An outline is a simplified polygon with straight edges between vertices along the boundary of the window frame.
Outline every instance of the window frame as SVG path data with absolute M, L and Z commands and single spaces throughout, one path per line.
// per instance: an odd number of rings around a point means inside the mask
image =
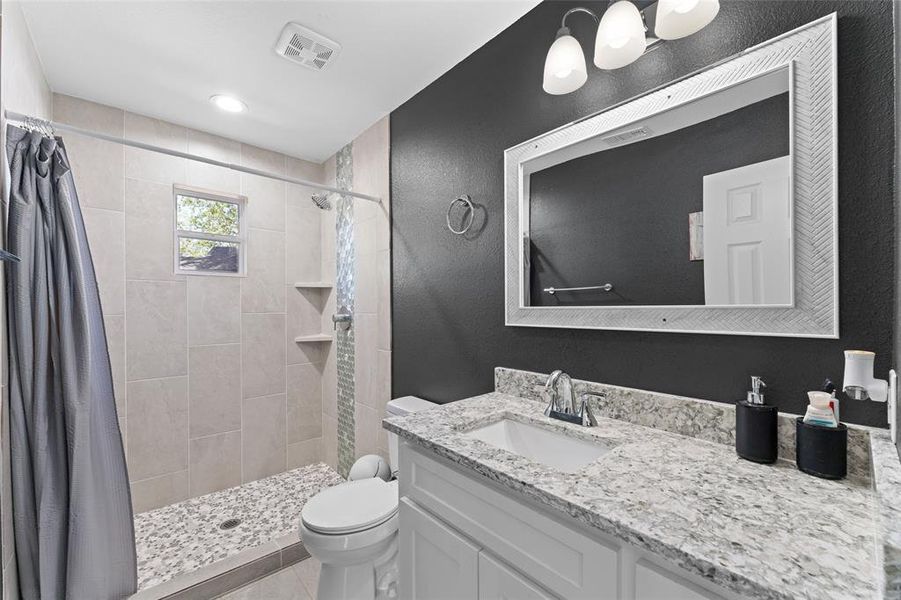
M 174 273 L 178 275 L 230 277 L 246 277 L 247 253 L 247 234 L 246 211 L 247 196 L 220 192 L 179 184 L 174 184 L 173 189 L 173 219 Z M 207 233 L 180 229 L 178 223 L 179 196 L 187 196 L 212 201 L 233 204 L 238 207 L 238 236 L 233 236 Z M 182 268 L 180 261 L 180 238 L 225 242 L 237 244 L 238 250 L 238 272 L 233 272 L 206 270 L 192 270 Z

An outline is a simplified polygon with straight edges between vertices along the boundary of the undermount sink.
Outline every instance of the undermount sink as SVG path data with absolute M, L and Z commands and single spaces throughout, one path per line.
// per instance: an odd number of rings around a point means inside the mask
M 480 440 L 490 445 L 564 472 L 575 472 L 608 452 L 610 448 L 602 444 L 574 438 L 539 427 L 505 418 L 462 434 L 467 437 Z

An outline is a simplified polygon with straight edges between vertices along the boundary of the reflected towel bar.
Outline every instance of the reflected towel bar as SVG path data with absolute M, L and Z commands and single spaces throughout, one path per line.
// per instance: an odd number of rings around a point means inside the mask
M 601 290 L 608 292 L 613 291 L 613 286 L 610 282 L 599 286 L 576 287 L 564 288 L 557 288 L 553 287 L 545 288 L 542 290 L 552 296 L 558 292 L 573 292 L 578 291 Z

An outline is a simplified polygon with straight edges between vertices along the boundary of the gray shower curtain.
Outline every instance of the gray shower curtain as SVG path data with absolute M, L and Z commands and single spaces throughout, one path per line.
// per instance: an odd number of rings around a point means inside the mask
M 100 600 L 124 598 L 136 591 L 136 563 L 132 509 L 123 447 L 117 421 L 110 365 L 96 280 L 69 161 L 62 141 L 9 125 L 6 147 L 10 171 L 10 194 L 8 212 L 8 249 L 21 258 L 21 263 L 6 263 L 7 291 L 11 465 L 14 531 L 20 590 L 26 600 Z

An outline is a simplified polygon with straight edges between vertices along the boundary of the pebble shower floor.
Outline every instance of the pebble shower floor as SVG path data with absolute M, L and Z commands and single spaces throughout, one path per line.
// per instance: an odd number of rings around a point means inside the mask
M 341 483 L 343 479 L 330 467 L 322 463 L 296 469 L 270 477 L 135 515 L 136 546 L 138 561 L 138 585 L 141 590 L 166 582 L 177 576 L 212 564 L 235 554 L 297 531 L 299 526 L 301 509 L 310 498 L 321 490 Z M 221 523 L 235 518 L 240 522 L 230 527 L 220 528 Z

